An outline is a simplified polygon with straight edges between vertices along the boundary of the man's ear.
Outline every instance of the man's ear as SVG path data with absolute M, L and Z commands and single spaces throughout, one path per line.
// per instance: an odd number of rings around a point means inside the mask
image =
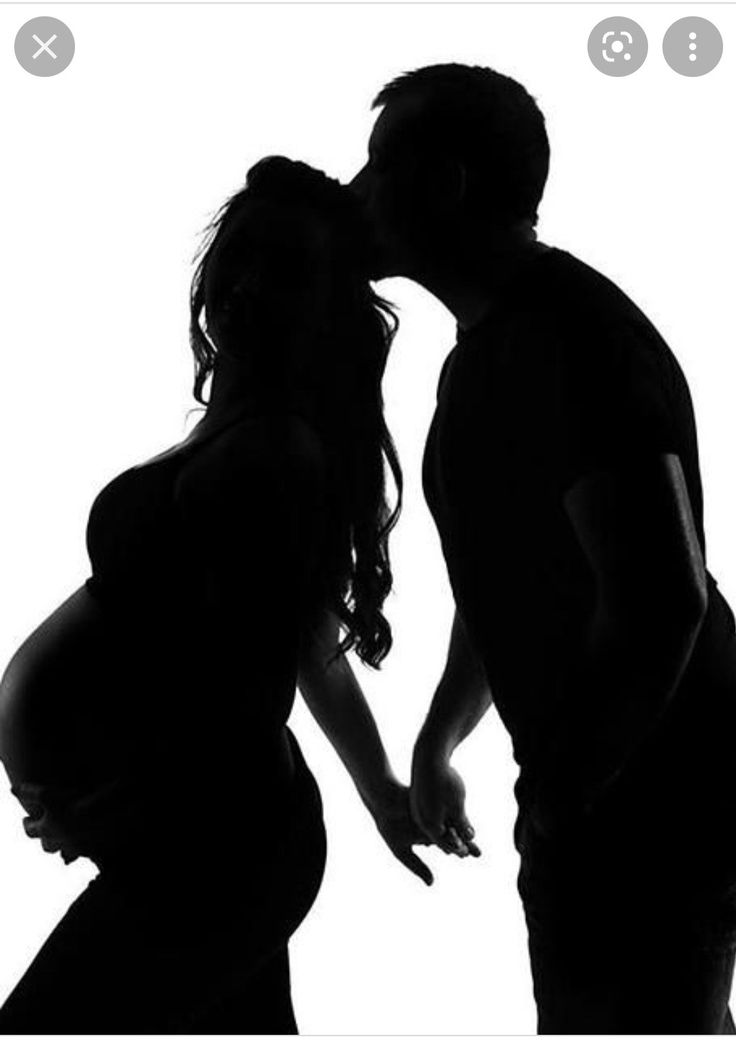
M 432 172 L 431 183 L 431 201 L 435 209 L 441 212 L 450 212 L 459 208 L 462 204 L 465 198 L 467 190 L 467 170 L 465 165 L 461 160 L 450 157 L 444 157 L 437 161 Z

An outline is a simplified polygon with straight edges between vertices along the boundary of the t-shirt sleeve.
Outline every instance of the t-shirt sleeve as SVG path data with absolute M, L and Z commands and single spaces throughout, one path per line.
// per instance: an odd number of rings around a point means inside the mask
M 622 323 L 609 329 L 559 339 L 552 354 L 554 370 L 550 386 L 553 391 L 551 445 L 555 454 L 555 469 L 563 490 L 573 487 L 576 481 L 594 471 L 628 468 L 644 463 L 654 455 L 679 452 L 679 439 L 673 414 L 671 374 L 664 345 L 647 328 L 631 323 Z

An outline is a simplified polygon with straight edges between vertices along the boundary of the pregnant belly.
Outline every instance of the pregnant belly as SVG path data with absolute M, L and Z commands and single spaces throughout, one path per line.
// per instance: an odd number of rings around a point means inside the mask
M 257 709 L 252 667 L 246 684 L 239 680 L 243 667 L 213 671 L 214 654 L 192 653 L 188 634 L 181 634 L 175 642 L 141 624 L 126 624 L 124 633 L 110 621 L 106 612 L 83 585 L 56 609 L 17 649 L 0 680 L 0 758 L 21 802 L 32 815 L 35 791 L 53 812 L 39 824 L 48 849 L 77 848 L 101 864 L 103 856 L 120 859 L 122 848 L 130 848 L 136 857 L 141 844 L 164 855 L 185 843 L 190 858 L 219 844 L 228 851 L 235 840 L 247 846 L 281 820 L 292 798 L 294 767 L 284 725 Z M 105 790 L 112 785 L 114 806 L 104 809 L 94 841 L 65 826 L 66 800 Z M 295 685 L 289 670 L 269 661 L 268 682 L 258 694 L 288 708 L 287 690 Z M 45 796 L 59 798 L 58 805 L 49 803 Z
M 83 585 L 34 630 L 13 655 L 0 681 L 0 756 L 12 784 L 23 782 L 75 784 L 116 774 L 126 737 L 122 723 L 123 699 L 130 682 L 129 663 L 101 608 Z

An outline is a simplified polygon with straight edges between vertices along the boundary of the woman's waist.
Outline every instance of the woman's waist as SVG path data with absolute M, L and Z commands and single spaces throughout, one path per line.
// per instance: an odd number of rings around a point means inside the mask
M 320 791 L 291 732 L 284 726 L 278 735 L 260 743 L 258 754 L 239 762 L 209 767 L 199 763 L 196 777 L 192 772 L 178 784 L 177 778 L 161 768 L 152 775 L 139 777 L 129 794 L 138 811 L 134 825 L 100 861 L 124 868 L 139 861 L 143 852 L 147 861 L 164 865 L 181 857 L 191 869 L 197 863 L 206 871 L 213 862 L 223 871 L 230 864 L 237 872 L 281 860 L 301 834 L 318 831 L 323 827 Z

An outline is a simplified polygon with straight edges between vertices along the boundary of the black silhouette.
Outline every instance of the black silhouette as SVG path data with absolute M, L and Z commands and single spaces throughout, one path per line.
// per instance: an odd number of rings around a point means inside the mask
M 7 667 L 0 688 L 0 753 L 15 793 L 27 810 L 26 832 L 69 862 L 85 854 L 101 871 L 68 910 L 0 1011 L 1 1033 L 296 1033 L 290 996 L 287 942 L 316 897 L 324 867 L 324 830 L 318 789 L 286 724 L 297 685 L 340 754 L 393 854 L 428 883 L 432 876 L 410 848 L 424 839 L 409 815 L 408 791 L 393 775 L 368 707 L 343 652 L 353 646 L 363 661 L 376 667 L 391 648 L 391 632 L 381 608 L 392 583 L 387 540 L 400 508 L 401 471 L 383 416 L 381 381 L 396 320 L 389 306 L 372 292 L 367 276 L 367 235 L 353 194 L 305 164 L 271 156 L 250 169 L 245 188 L 226 202 L 209 229 L 191 290 L 191 332 L 197 401 L 210 374 L 213 382 L 204 417 L 183 442 L 114 478 L 94 500 L 86 535 L 94 574 L 26 640 Z M 389 464 L 399 493 L 394 509 L 387 504 L 383 459 Z
M 458 341 L 444 365 L 424 460 L 424 488 L 441 540 L 457 608 L 447 664 L 415 747 L 411 806 L 428 837 L 463 855 L 474 835 L 464 811 L 464 787 L 449 758 L 494 701 L 512 740 L 520 770 L 515 840 L 522 859 L 519 882 L 527 923 L 540 1033 L 734 1033 L 728 1003 L 736 945 L 736 849 L 733 740 L 736 733 L 736 635 L 733 615 L 706 566 L 702 498 L 695 424 L 686 379 L 670 350 L 640 309 L 609 280 L 567 252 L 537 242 L 535 228 L 550 152 L 543 115 L 521 84 L 490 69 L 449 64 L 408 72 L 381 90 L 372 107 L 382 107 L 371 136 L 368 162 L 352 183 L 374 225 L 373 275 L 412 277 L 445 303 L 458 320 Z

